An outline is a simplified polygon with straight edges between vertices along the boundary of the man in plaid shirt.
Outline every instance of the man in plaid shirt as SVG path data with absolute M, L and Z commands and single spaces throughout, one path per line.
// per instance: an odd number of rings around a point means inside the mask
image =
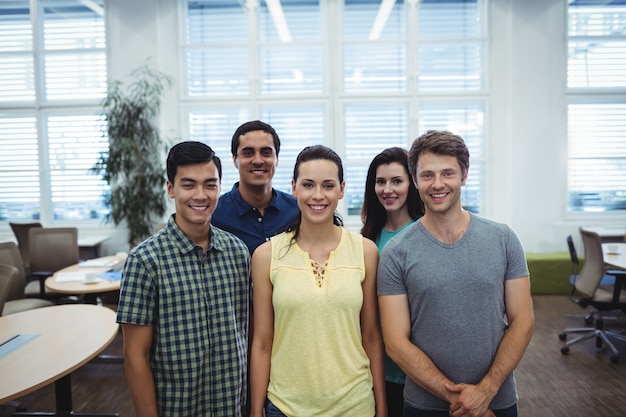
M 164 228 L 132 250 L 124 266 L 117 320 L 122 324 L 126 373 L 137 416 L 194 416 L 241 417 L 246 404 L 248 320 L 250 297 L 250 256 L 247 246 L 237 237 L 209 224 L 220 195 L 221 163 L 210 147 L 198 142 L 188 141 L 172 146 L 167 159 L 167 193 L 175 202 L 176 210 Z

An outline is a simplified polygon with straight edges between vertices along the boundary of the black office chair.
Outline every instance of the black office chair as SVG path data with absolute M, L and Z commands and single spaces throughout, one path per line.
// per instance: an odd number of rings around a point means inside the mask
M 595 337 L 596 347 L 600 348 L 605 342 L 612 352 L 610 359 L 612 363 L 619 363 L 620 353 L 610 339 L 614 338 L 619 340 L 626 341 L 626 336 L 619 332 L 612 331 L 604 328 L 604 313 L 611 311 L 626 311 L 626 291 L 622 291 L 623 283 L 626 279 L 626 271 L 606 270 L 604 265 L 601 241 L 598 233 L 580 229 L 583 241 L 585 260 L 583 267 L 574 283 L 575 289 L 580 296 L 572 296 L 572 301 L 584 309 L 591 305 L 597 310 L 595 323 L 595 327 L 577 328 L 566 328 L 559 336 L 560 340 L 565 341 L 569 333 L 584 333 L 577 338 L 567 341 L 561 349 L 561 354 L 568 354 L 572 345 Z M 611 275 L 615 277 L 615 283 L 611 285 L 601 285 L 602 280 L 605 275 Z
M 16 268 L 11 265 L 0 263 L 0 316 L 2 316 L 3 311 L 6 299 L 16 277 L 18 272 Z

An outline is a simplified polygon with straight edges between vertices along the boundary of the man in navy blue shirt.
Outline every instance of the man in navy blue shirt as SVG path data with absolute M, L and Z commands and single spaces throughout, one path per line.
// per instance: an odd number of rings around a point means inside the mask
M 269 124 L 256 120 L 244 123 L 234 132 L 231 143 L 231 150 L 233 161 L 239 172 L 239 182 L 235 183 L 231 190 L 220 197 L 218 206 L 212 218 L 212 224 L 235 235 L 244 241 L 251 254 L 261 244 L 293 222 L 298 212 L 297 201 L 289 194 L 272 188 L 272 180 L 277 166 L 280 147 L 280 140 L 275 130 Z

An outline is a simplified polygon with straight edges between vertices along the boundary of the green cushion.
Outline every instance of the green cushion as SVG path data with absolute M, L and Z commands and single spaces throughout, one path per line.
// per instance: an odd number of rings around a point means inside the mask
M 556 294 L 569 295 L 571 288 L 569 281 L 569 277 L 572 270 L 572 263 L 568 252 L 557 252 L 555 253 L 527 253 L 526 255 L 530 276 L 532 294 Z

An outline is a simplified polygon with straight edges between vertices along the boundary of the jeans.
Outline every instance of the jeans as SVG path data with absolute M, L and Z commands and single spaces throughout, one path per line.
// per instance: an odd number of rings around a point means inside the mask
M 266 401 L 266 417 L 288 417 L 280 411 L 269 399 L 267 400 Z
M 405 402 L 404 407 L 404 417 L 449 417 L 449 411 L 444 411 L 422 410 L 409 406 Z M 506 409 L 496 410 L 492 410 L 496 417 L 518 417 L 517 409 L 517 405 L 515 405 Z

